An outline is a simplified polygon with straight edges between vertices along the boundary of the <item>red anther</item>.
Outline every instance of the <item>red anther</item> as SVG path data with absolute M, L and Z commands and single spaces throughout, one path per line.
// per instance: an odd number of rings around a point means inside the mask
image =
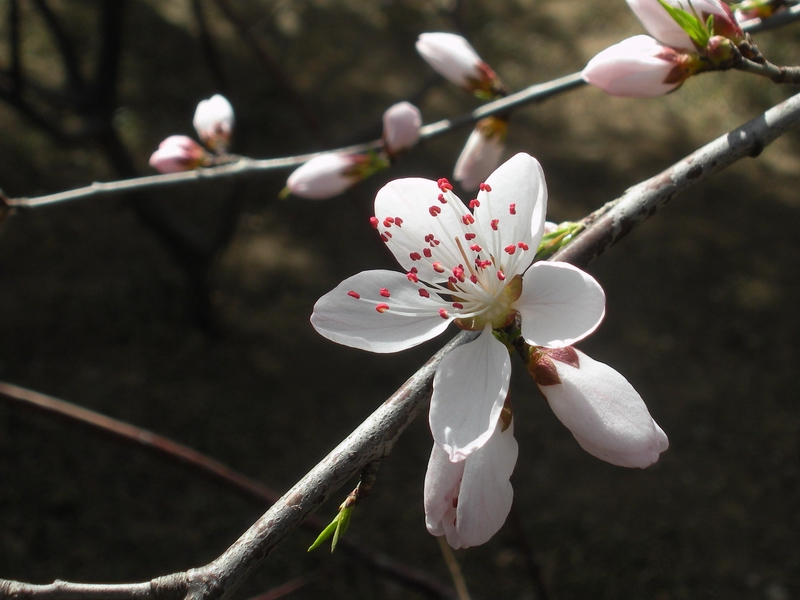
M 452 302 L 452 306 L 457 309 L 464 309 L 463 304 L 462 304 L 458 302 L 454 302 L 453 304 Z
M 490 186 L 489 185 L 485 183 L 481 183 L 479 187 L 481 191 L 490 192 L 492 191 Z
M 474 223 L 475 221 L 473 215 L 469 214 L 465 214 L 462 218 L 462 222 L 466 225 L 470 225 Z
M 410 270 L 410 272 L 416 274 L 418 273 L 418 269 L 416 267 L 412 267 Z
M 452 271 L 454 276 L 459 280 L 457 281 L 464 282 L 465 280 L 464 274 L 464 270 L 463 268 L 459 266 L 460 267 L 454 267 Z
M 506 277 L 502 270 L 498 270 L 497 273 L 497 277 L 500 281 L 504 281 Z
M 424 241 L 428 243 L 429 243 L 434 239 L 434 235 L 432 234 L 428 234 L 424 237 Z
M 440 243 L 440 241 L 436 239 L 433 239 L 432 242 L 432 246 L 438 246 Z
M 525 251 L 529 250 L 529 246 L 524 242 L 520 242 L 516 245 L 518 245 L 518 247 L 524 251 Z
M 440 308 L 439 310 L 439 314 L 443 319 L 447 319 L 449 318 L 449 314 L 448 313 L 444 308 Z
M 473 244 L 469 246 L 471 250 L 478 253 L 482 251 L 482 247 L 477 244 Z
M 498 227 L 499 219 L 495 219 L 491 221 L 491 228 L 496 231 L 498 230 Z
M 421 260 L 421 255 L 417 252 L 413 252 L 409 254 L 411 261 L 417 261 Z
M 504 250 L 506 252 L 510 255 L 513 255 L 515 252 L 517 247 L 512 244 L 505 247 Z
M 369 220 L 372 227 L 377 229 L 379 222 L 379 221 L 376 216 L 372 216 Z
M 447 203 L 447 200 L 443 194 L 439 194 L 437 198 L 440 202 L 440 203 L 445 204 Z
M 347 295 L 351 297 L 356 299 L 360 299 L 360 294 L 355 291 L 350 290 L 352 291 L 347 292 Z
M 388 243 L 389 237 L 391 237 L 387 235 L 387 232 L 385 232 L 380 235 L 381 239 L 384 243 Z
M 424 288 L 420 288 L 419 290 L 419 294 L 421 297 L 428 298 L 430 297 L 430 293 L 425 289 Z
M 479 200 L 475 199 L 472 199 L 469 203 L 469 208 L 472 209 L 476 208 L 480 206 L 480 204 Z
M 437 272 L 438 273 L 443 273 L 445 270 L 441 263 L 439 262 L 434 262 L 432 265 L 433 270 Z
M 406 275 L 408 280 L 414 283 L 418 283 L 419 279 L 415 272 L 410 272 Z
M 429 213 L 430 213 L 432 217 L 434 217 L 438 216 L 441 212 L 441 208 L 437 206 L 431 206 L 429 209 Z
M 424 256 L 428 258 L 430 258 L 432 257 L 432 253 L 430 249 L 428 248 L 424 248 L 423 251 Z
M 437 181 L 437 183 L 438 187 L 444 192 L 449 191 L 453 189 L 453 187 L 446 178 L 442 178 Z
M 475 233 L 465 233 L 465 235 L 464 236 L 467 241 L 469 241 L 475 238 L 477 234 Z
M 449 276 L 448 278 L 448 282 L 455 285 L 456 284 L 458 283 L 458 279 L 454 276 Z
M 387 231 L 384 231 L 383 235 L 385 235 L 388 239 L 392 238 L 392 236 L 391 232 Z
M 380 303 L 376 305 L 376 309 L 379 313 L 383 313 L 389 310 L 389 305 L 385 303 Z
M 390 293 L 388 289 L 386 288 L 381 288 L 379 292 L 379 294 L 383 297 L 387 298 L 390 297 Z
M 392 217 L 387 217 L 383 222 L 384 227 L 389 228 L 393 224 L 394 220 Z
M 404 220 L 399 217 L 395 217 L 395 218 L 394 222 L 397 227 L 401 227 Z
M 476 284 L 478 283 L 478 279 L 476 275 L 474 274 L 473 273 L 470 277 L 470 281 L 474 284 Z
M 488 267 L 492 264 L 491 260 L 484 260 L 476 259 L 475 263 L 477 268 L 483 269 Z
M 516 213 L 516 205 L 515 203 L 511 203 L 510 205 L 509 203 L 509 211 L 511 215 L 515 215 Z

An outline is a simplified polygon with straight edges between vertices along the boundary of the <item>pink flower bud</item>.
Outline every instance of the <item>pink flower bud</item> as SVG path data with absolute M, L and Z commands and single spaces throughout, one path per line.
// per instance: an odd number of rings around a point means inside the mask
M 626 97 L 656 97 L 667 93 L 679 87 L 684 80 L 697 71 L 700 63 L 696 57 L 679 53 L 673 49 L 662 45 L 649 36 L 639 35 L 625 40 L 604 50 L 591 59 L 582 72 L 584 80 L 612 95 Z
M 310 199 L 326 199 L 340 194 L 360 179 L 357 175 L 353 175 L 352 171 L 358 161 L 356 156 L 330 153 L 318 156 L 310 160 L 291 173 L 287 181 L 287 189 L 295 196 Z
M 480 57 L 466 39 L 461 36 L 449 33 L 436 32 L 420 34 L 416 46 L 417 51 L 430 66 L 441 75 L 453 83 L 469 91 L 496 92 L 503 87 L 496 74 Z
M 229 145 L 235 120 L 232 106 L 224 96 L 217 94 L 208 99 L 201 101 L 197 106 L 194 116 L 193 124 L 201 140 L 212 150 L 224 152 Z
M 627 0 L 630 7 L 647 31 L 662 44 L 680 50 L 694 50 L 695 46 L 690 37 L 669 14 L 657 0 Z M 715 33 L 732 39 L 737 42 L 742 40 L 744 35 L 728 6 L 719 0 L 684 0 L 664 0 L 672 6 L 684 10 L 691 14 L 696 13 L 699 19 L 705 23 L 709 16 L 714 15 L 713 29 Z
M 385 149 L 390 156 L 394 156 L 408 149 L 417 143 L 420 135 L 420 129 L 422 122 L 421 114 L 418 108 L 407 102 L 400 102 L 387 109 L 383 116 L 383 140 Z
M 507 121 L 496 117 L 488 117 L 478 122 L 475 128 L 468 139 L 458 159 L 454 169 L 454 179 L 460 182 L 464 190 L 473 190 L 486 180 L 499 164 L 504 150 L 507 131 Z
M 207 163 L 210 157 L 206 151 L 190 137 L 179 135 L 175 135 L 167 138 L 160 143 L 158 150 L 151 155 L 149 162 L 150 166 L 162 173 L 170 173 L 191 170 Z

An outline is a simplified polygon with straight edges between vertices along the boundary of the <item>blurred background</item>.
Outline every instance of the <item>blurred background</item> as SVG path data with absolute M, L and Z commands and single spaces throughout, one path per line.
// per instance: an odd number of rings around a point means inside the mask
M 516 358 L 511 389 L 520 454 L 514 477 L 515 510 L 505 527 L 485 546 L 457 552 L 470 590 L 481 598 L 536 599 L 535 569 L 550 599 L 800 598 L 800 310 L 800 251 L 800 135 L 791 132 L 755 159 L 743 161 L 679 198 L 589 266 L 609 298 L 605 323 L 580 349 L 621 371 L 641 393 L 672 445 L 657 464 L 645 471 L 616 468 L 587 455 L 555 417 Z M 440 339 L 399 355 L 375 355 L 334 345 L 318 336 L 307 322 L 315 301 L 344 278 L 367 268 L 395 268 L 392 258 L 367 223 L 375 193 L 388 180 L 404 176 L 449 177 L 469 127 L 423 143 L 392 168 L 329 201 L 277 200 L 288 171 L 151 191 L 143 195 L 91 199 L 20 212 L 0 224 L 0 380 L 47 393 L 176 439 L 283 493 L 325 455 L 445 342 Z M 8 197 L 29 197 L 147 172 L 147 157 L 168 134 L 193 134 L 191 120 L 196 102 L 221 91 L 236 108 L 233 152 L 259 158 L 297 154 L 378 138 L 384 108 L 403 99 L 419 105 L 426 122 L 463 114 L 479 102 L 434 74 L 413 49 L 418 33 L 449 30 L 464 35 L 513 90 L 578 71 L 598 50 L 643 30 L 622 0 L 239 0 L 0 0 L 0 186 Z M 265 509 L 172 464 L 0 402 L 0 577 L 44 584 L 57 579 L 98 582 L 141 581 L 204 564 L 221 554 Z M 667 97 L 640 101 L 612 98 L 587 87 L 514 113 L 505 157 L 524 150 L 539 158 L 549 181 L 549 220 L 577 219 L 798 90 L 732 71 L 695 78 Z M 447 582 L 448 574 L 436 540 L 425 531 L 421 490 L 431 442 L 425 419 L 416 421 L 383 463 L 372 496 L 357 509 L 349 532 L 362 543 Z M 288 598 L 420 598 L 426 596 L 340 553 L 304 552 L 316 534 L 299 529 L 240 590 L 243 599 L 307 574 L 316 578 Z M 759 47 L 776 64 L 798 64 L 800 25 L 756 36 Z M 330 520 L 350 484 L 317 513 Z

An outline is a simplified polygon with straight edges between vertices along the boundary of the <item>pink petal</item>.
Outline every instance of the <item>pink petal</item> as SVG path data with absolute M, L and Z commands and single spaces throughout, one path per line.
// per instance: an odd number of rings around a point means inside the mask
M 465 190 L 476 190 L 480 183 L 484 182 L 495 169 L 500 162 L 505 146 L 503 137 L 493 135 L 488 137 L 476 127 L 471 133 L 454 167 L 454 179 L 459 182 Z
M 390 155 L 395 155 L 412 147 L 419 139 L 422 120 L 419 109 L 409 102 L 400 102 L 387 109 L 383 116 L 383 141 Z
M 668 448 L 668 440 L 663 431 L 654 421 L 641 397 L 625 378 L 609 366 L 599 362 L 576 350 L 579 358 L 579 369 L 558 361 L 553 361 L 562 384 L 539 386 L 557 417 L 571 431 L 578 442 L 586 451 L 603 460 L 619 466 L 644 468 L 656 462 L 661 452 Z
M 567 263 L 553 262 L 536 262 L 523 274 L 523 288 L 521 296 L 513 305 L 522 317 L 522 335 L 528 343 L 535 346 L 556 347 L 569 346 L 593 332 L 603 319 L 605 311 L 605 295 L 599 283 L 587 273 Z
M 444 357 L 435 373 L 429 418 L 430 425 L 435 442 L 445 450 L 452 461 L 463 460 L 486 442 L 494 431 L 507 396 L 511 367 L 509 352 L 492 334 L 488 327 L 476 340 L 457 348 Z
M 193 124 L 201 140 L 211 149 L 219 148 L 224 149 L 230 141 L 235 120 L 233 109 L 229 101 L 223 95 L 216 94 L 210 98 L 199 103 L 194 114 Z
M 356 178 L 345 174 L 354 164 L 353 157 L 335 153 L 330 153 L 315 157 L 304 164 L 290 174 L 286 185 L 293 195 L 308 199 L 326 199 L 338 195 L 356 182 Z
M 456 509 L 453 501 L 458 495 L 466 461 L 454 463 L 449 460 L 447 453 L 434 443 L 426 472 L 424 488 L 424 500 L 426 527 L 431 534 L 437 536 L 445 535 L 446 531 L 444 522 L 448 523 L 449 529 L 455 531 Z
M 657 0 L 627 0 L 631 9 L 651 36 L 663 44 L 677 49 L 694 51 L 695 47 L 689 36 L 660 4 Z M 668 1 L 672 6 L 679 7 L 678 3 L 674 1 Z M 683 6 L 684 10 L 692 11 L 688 6 Z
M 482 61 L 474 49 L 464 37 L 455 34 L 438 32 L 420 34 L 416 46 L 417 51 L 428 64 L 441 75 L 456 85 L 467 88 L 471 88 L 471 82 L 481 79 L 482 75 L 481 65 Z
M 328 339 L 341 344 L 378 353 L 392 353 L 412 347 L 436 336 L 448 326 L 450 320 L 441 318 L 438 311 L 443 304 L 433 292 L 429 298 L 420 297 L 419 290 L 423 285 L 411 283 L 403 273 L 384 270 L 362 272 L 343 281 L 333 290 L 318 300 L 314 307 L 310 322 L 317 332 Z M 389 310 L 378 312 L 375 307 L 379 304 L 388 304 Z M 415 312 L 419 316 L 406 316 L 395 312 Z M 382 295 L 381 290 L 387 290 L 391 296 Z M 361 298 L 355 298 L 350 292 L 353 292 Z

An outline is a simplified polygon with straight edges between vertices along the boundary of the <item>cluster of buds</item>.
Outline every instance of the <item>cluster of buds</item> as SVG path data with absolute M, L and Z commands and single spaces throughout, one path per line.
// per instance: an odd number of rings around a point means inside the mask
M 419 109 L 408 102 L 400 102 L 387 109 L 383 116 L 383 133 L 380 152 L 371 151 L 364 153 L 328 153 L 317 156 L 302 165 L 289 176 L 281 197 L 291 195 L 308 199 L 326 199 L 340 194 L 353 185 L 371 175 L 388 167 L 393 160 L 416 144 L 419 140 L 422 121 Z
M 214 165 L 220 157 L 224 157 L 230 143 L 235 120 L 232 106 L 224 96 L 217 94 L 199 103 L 194 114 L 193 124 L 201 141 L 213 154 L 190 137 L 182 135 L 173 135 L 161 142 L 158 149 L 151 156 L 148 164 L 161 173 L 169 173 L 192 170 L 202 166 Z
M 749 37 L 745 34 L 728 6 L 720 0 L 627 0 L 630 7 L 651 36 L 640 35 L 629 38 L 601 52 L 589 61 L 582 74 L 585 80 L 612 95 L 628 97 L 655 97 L 675 90 L 690 76 L 702 72 L 733 68 L 742 56 L 753 58 L 756 52 Z

